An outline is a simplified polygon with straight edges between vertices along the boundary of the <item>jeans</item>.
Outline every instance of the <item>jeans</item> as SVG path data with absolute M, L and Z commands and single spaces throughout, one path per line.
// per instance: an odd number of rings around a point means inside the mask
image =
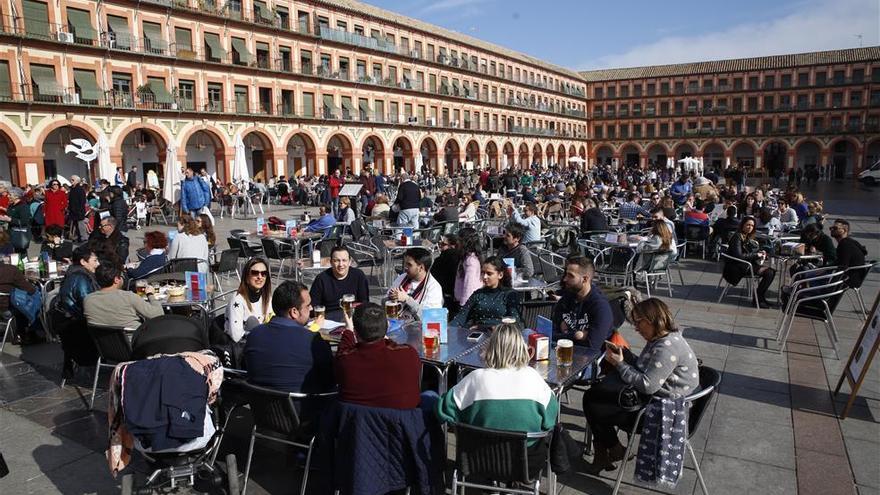
M 398 217 L 397 226 L 404 227 L 410 227 L 414 229 L 419 229 L 419 210 L 420 209 L 416 208 L 401 210 Z
M 338 196 L 336 197 L 331 199 L 330 204 L 331 202 L 332 211 L 335 217 L 335 215 L 337 215 L 339 208 L 339 198 Z

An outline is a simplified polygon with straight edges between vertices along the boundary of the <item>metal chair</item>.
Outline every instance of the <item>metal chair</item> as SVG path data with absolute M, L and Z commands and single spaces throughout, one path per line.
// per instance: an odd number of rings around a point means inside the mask
M 452 495 L 464 495 L 467 488 L 472 488 L 518 494 L 539 494 L 541 473 L 545 474 L 550 486 L 547 493 L 556 493 L 556 480 L 551 468 L 549 454 L 552 431 L 534 432 L 536 433 L 499 430 L 479 427 L 456 422 L 453 426 L 456 434 L 456 458 L 451 491 Z M 540 467 L 529 466 L 529 441 L 543 442 L 547 450 L 545 465 Z M 468 481 L 469 476 L 489 480 L 492 484 Z M 510 487 L 514 484 L 526 485 L 528 489 Z M 500 490 L 498 483 L 509 485 Z
M 2 340 L 0 340 L 0 353 L 1 355 L 9 333 L 14 327 L 15 323 L 15 317 L 10 303 L 9 309 L 1 314 L 0 315 L 1 324 L 4 328 Z M 0 297 L 10 298 L 10 293 L 0 293 Z
M 847 268 L 845 274 L 847 278 L 846 288 L 847 286 L 847 294 L 855 293 L 855 297 L 860 309 L 863 320 L 867 320 L 867 308 L 861 292 L 861 286 L 868 274 L 878 262 L 876 261 L 872 261 L 863 265 L 855 266 Z M 858 283 L 852 283 L 852 274 L 864 272 L 864 274 Z
M 301 418 L 297 405 L 309 401 L 331 400 L 337 396 L 337 392 L 315 394 L 289 393 L 240 381 L 237 385 L 237 396 L 244 403 L 249 404 L 253 418 L 253 425 L 248 450 L 242 495 L 246 494 L 255 442 L 257 438 L 277 442 L 306 451 L 306 460 L 300 490 L 301 495 L 306 492 L 314 445 L 316 436 L 312 433 L 303 435 Z
M 557 301 L 550 299 L 552 300 L 538 300 L 522 301 L 520 304 L 520 312 L 523 324 L 527 328 L 535 329 L 536 325 L 537 316 L 542 316 L 547 318 L 551 318 L 554 305 L 555 307 Z
M 93 409 L 94 402 L 99 375 L 102 368 L 107 368 L 112 369 L 119 363 L 132 360 L 132 349 L 124 329 L 120 327 L 106 327 L 94 325 L 87 325 L 87 331 L 94 342 L 99 356 L 96 363 L 95 372 L 89 406 L 89 410 Z
M 238 269 L 238 262 L 240 255 L 240 248 L 232 248 L 221 251 L 218 263 L 214 264 L 211 269 L 218 290 L 222 290 L 220 276 L 224 274 L 228 278 L 231 273 L 234 273 L 240 282 L 240 273 Z
M 170 273 L 180 273 L 188 271 L 193 271 L 197 272 L 202 264 L 207 265 L 207 261 L 199 258 L 177 258 L 175 259 L 169 259 L 159 273 L 167 274 Z
M 292 247 L 288 244 L 280 242 L 274 239 L 266 238 L 262 238 L 261 241 L 264 255 L 269 261 L 274 260 L 278 261 L 278 277 L 281 277 L 284 265 L 286 260 L 295 258 L 295 253 Z
M 839 359 L 837 343 L 839 339 L 837 333 L 833 318 L 833 313 L 846 289 L 843 278 L 834 279 L 833 274 L 812 278 L 807 278 L 800 281 L 799 286 L 791 295 L 790 299 L 777 332 L 777 343 L 779 347 L 779 354 L 783 353 L 795 316 L 823 322 L 835 355 Z M 813 285 L 817 283 L 822 285 Z
M 677 253 L 673 260 L 669 262 L 669 267 L 675 267 L 678 272 L 680 280 L 680 285 L 684 286 L 683 274 L 682 274 L 680 262 L 684 252 L 686 245 L 686 240 L 676 245 Z
M 690 455 L 702 490 L 704 495 L 709 495 L 700 467 L 699 462 L 694 452 L 690 439 L 697 430 L 706 411 L 721 382 L 721 373 L 710 367 L 700 366 L 699 373 L 700 390 L 686 397 L 685 402 L 690 408 L 688 418 L 688 433 L 685 448 Z M 642 417 L 647 410 L 647 406 L 641 409 L 633 426 L 629 432 L 627 448 L 620 466 L 613 490 L 612 495 L 616 495 L 619 491 L 626 465 L 633 449 L 636 433 L 640 426 Z
M 593 260 L 595 268 L 595 275 L 598 280 L 603 281 L 609 285 L 614 285 L 618 283 L 624 286 L 633 285 L 633 264 L 637 254 L 634 248 L 623 247 L 606 247 Z
M 703 225 L 685 224 L 685 258 L 687 253 L 687 246 L 691 244 L 701 245 L 703 254 L 702 256 L 705 260 L 710 229 L 708 225 Z
M 757 278 L 751 263 L 747 261 L 731 256 L 726 253 L 721 253 L 721 257 L 724 263 L 741 263 L 748 266 L 748 276 L 742 278 L 746 280 L 746 291 L 752 298 L 757 309 L 760 309 L 757 292 Z M 723 281 L 726 284 L 719 297 L 717 302 L 720 303 L 730 287 L 731 288 L 735 286 L 725 280 L 723 274 L 723 267 L 722 272 L 719 287 Z
M 669 297 L 673 297 L 673 292 L 671 286 L 671 276 L 669 272 L 671 253 L 656 251 L 642 251 L 638 256 L 650 256 L 653 258 L 649 263 L 648 269 L 636 272 L 636 274 L 642 273 L 645 278 L 646 291 L 648 298 L 652 297 L 651 290 L 652 279 L 666 277 L 667 281 L 667 288 Z M 668 254 L 664 260 L 656 266 L 650 266 L 654 264 L 653 257 L 658 255 Z

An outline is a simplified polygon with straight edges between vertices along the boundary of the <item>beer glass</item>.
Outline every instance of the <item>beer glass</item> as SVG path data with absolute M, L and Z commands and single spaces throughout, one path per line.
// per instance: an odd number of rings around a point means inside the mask
M 142 297 L 146 295 L 146 291 L 148 283 L 148 281 L 146 280 L 136 280 L 135 283 L 136 291 L 137 295 L 141 296 Z
M 430 353 L 434 351 L 438 347 L 439 343 L 439 334 L 433 333 L 424 333 L 423 336 L 423 341 L 426 352 Z
M 349 318 L 353 317 L 352 309 L 353 311 L 353 305 L 355 301 L 355 294 L 344 294 L 340 301 L 340 306 L 345 315 Z
M 314 306 L 313 309 L 314 314 L 314 318 L 317 319 L 324 317 L 326 309 L 325 306 Z
M 564 367 L 571 366 L 573 361 L 573 341 L 568 339 L 561 339 L 557 341 L 556 351 L 557 359 L 557 365 L 560 367 Z
M 386 318 L 395 319 L 399 317 L 401 308 L 401 305 L 399 301 L 393 301 L 389 300 L 385 302 L 385 310 Z

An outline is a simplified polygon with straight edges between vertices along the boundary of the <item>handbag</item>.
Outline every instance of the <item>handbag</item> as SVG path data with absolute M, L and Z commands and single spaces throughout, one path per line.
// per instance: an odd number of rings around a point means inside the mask
M 607 375 L 598 384 L 593 387 L 596 388 L 595 397 L 603 402 L 615 404 L 622 410 L 626 412 L 634 412 L 639 410 L 650 401 L 650 395 L 640 393 L 631 385 L 627 384 L 621 379 L 619 374 L 615 372 Z
M 25 251 L 27 250 L 32 239 L 32 234 L 29 228 L 12 227 L 10 235 L 11 242 L 16 251 Z

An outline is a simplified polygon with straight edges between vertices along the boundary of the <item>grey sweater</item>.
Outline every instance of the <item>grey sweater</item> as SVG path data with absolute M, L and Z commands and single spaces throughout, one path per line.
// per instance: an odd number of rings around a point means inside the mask
M 675 398 L 682 397 L 694 392 L 699 384 L 699 374 L 697 360 L 691 348 L 679 332 L 674 332 L 648 343 L 633 364 L 623 362 L 618 365 L 617 370 L 624 382 L 633 386 L 641 393 L 667 398 Z

